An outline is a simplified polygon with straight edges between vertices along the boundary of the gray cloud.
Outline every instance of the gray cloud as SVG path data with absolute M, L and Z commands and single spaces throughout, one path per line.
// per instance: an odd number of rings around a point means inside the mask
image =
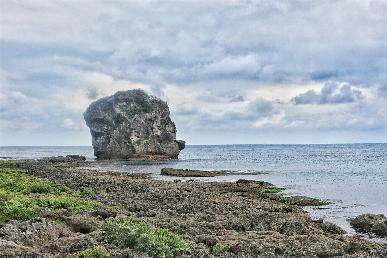
M 244 101 L 244 97 L 241 95 L 234 95 L 236 96 L 232 96 L 230 100 L 230 102 L 242 102 Z
M 177 126 L 189 130 L 213 122 L 209 127 L 235 128 L 234 133 L 250 130 L 255 120 L 265 118 L 265 123 L 271 123 L 270 119 L 280 112 L 276 124 L 278 130 L 291 126 L 307 128 L 311 125 L 333 124 L 326 120 L 344 122 L 359 129 L 365 113 L 372 114 L 369 120 L 372 128 L 384 128 L 385 118 L 383 105 L 386 101 L 387 68 L 387 2 L 382 0 L 358 1 L 347 0 L 307 1 L 270 1 L 266 0 L 238 1 L 91 1 L 37 1 L 3 1 L 0 22 L 0 78 L 1 90 L 6 93 L 0 104 L 0 120 L 4 123 L 0 133 L 11 140 L 15 131 L 8 128 L 34 128 L 38 126 L 43 131 L 58 135 L 78 127 L 82 121 L 80 109 L 91 100 L 106 94 L 117 88 L 122 89 L 135 87 L 129 83 L 139 83 L 147 86 L 153 94 L 168 99 L 164 89 L 170 85 L 179 87 L 181 96 L 188 93 L 184 89 L 196 89 L 200 96 L 187 105 L 179 105 L 171 112 L 178 122 Z M 288 90 L 297 85 L 325 85 L 321 91 L 310 90 L 293 98 L 293 104 L 310 104 L 308 112 L 302 109 L 302 105 L 287 105 L 291 97 L 284 97 L 278 89 Z M 327 112 L 325 103 L 342 103 L 337 111 L 327 115 L 322 123 L 312 120 Z M 265 87 L 271 89 L 278 95 L 270 97 L 250 94 Z M 360 105 L 351 114 L 351 122 L 347 122 L 345 104 Z M 102 75 L 90 81 L 90 74 Z M 19 105 L 23 95 L 28 98 L 21 102 L 29 104 Z M 200 132 L 190 132 L 199 138 Z M 345 86 L 336 82 L 349 82 Z
M 350 103 L 354 102 L 362 98 L 362 92 L 356 89 L 352 86 L 346 83 L 341 84 L 336 82 L 328 82 L 330 83 L 325 83 L 320 92 L 316 92 L 315 90 L 310 90 L 293 98 L 292 97 L 292 102 L 296 104 L 331 104 Z
M 98 89 L 94 87 L 89 87 L 87 90 L 87 96 L 90 100 L 94 100 L 101 96 L 101 95 Z

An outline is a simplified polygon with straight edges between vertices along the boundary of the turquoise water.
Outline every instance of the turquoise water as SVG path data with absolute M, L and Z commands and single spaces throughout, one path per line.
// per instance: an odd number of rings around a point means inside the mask
M 340 225 L 351 234 L 353 231 L 345 220 L 349 217 L 364 213 L 378 213 L 387 214 L 387 144 L 338 144 L 336 145 L 251 145 L 189 146 L 181 152 L 179 160 L 156 162 L 119 162 L 107 165 L 99 165 L 98 169 L 134 172 L 149 172 L 159 179 L 161 168 L 166 167 L 200 169 L 211 170 L 230 170 L 246 172 L 260 171 L 266 173 L 258 175 L 246 175 L 210 178 L 199 180 L 234 181 L 240 178 L 268 181 L 276 185 L 286 187 L 286 194 L 307 195 L 329 200 L 333 203 L 323 208 L 306 208 L 314 218 L 322 218 Z M 93 159 L 93 152 L 91 147 L 0 147 L 0 157 L 17 158 L 36 158 L 46 156 L 77 154 L 85 155 L 89 159 Z

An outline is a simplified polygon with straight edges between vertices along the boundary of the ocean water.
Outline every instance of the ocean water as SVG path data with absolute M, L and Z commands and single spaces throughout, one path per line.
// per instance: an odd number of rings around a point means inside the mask
M 160 170 L 165 167 L 213 170 L 228 170 L 246 172 L 263 172 L 262 174 L 254 175 L 223 176 L 212 178 L 196 178 L 197 180 L 212 181 L 235 181 L 241 178 L 267 181 L 286 188 L 285 193 L 289 195 L 304 195 L 316 197 L 330 201 L 331 205 L 320 207 L 308 207 L 304 208 L 315 218 L 321 218 L 339 225 L 350 234 L 355 233 L 346 220 L 351 217 L 364 213 L 387 214 L 387 144 L 334 144 L 330 145 L 214 145 L 188 146 L 180 153 L 179 160 L 157 161 L 116 162 L 112 164 L 98 165 L 97 168 L 101 170 L 108 170 L 134 172 L 146 172 L 151 173 L 157 178 L 161 179 Z M 89 159 L 94 159 L 92 147 L 0 147 L 0 157 L 7 158 L 37 158 L 47 156 L 74 154 L 84 155 Z M 167 181 L 173 178 L 164 177 Z

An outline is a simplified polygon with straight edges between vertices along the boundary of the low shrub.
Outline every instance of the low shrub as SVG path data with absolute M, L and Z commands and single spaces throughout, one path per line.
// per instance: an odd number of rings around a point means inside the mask
M 181 236 L 174 233 L 169 230 L 160 228 L 153 228 L 143 222 L 132 219 L 128 219 L 122 222 L 119 222 L 113 219 L 110 219 L 103 224 L 101 228 L 106 232 L 108 241 L 111 243 L 120 247 L 129 247 L 141 252 L 145 253 L 154 258 L 165 258 L 174 257 L 183 253 L 189 248 L 186 242 Z
M 275 187 L 269 187 L 267 188 L 263 188 L 258 191 L 260 195 L 266 198 L 278 201 L 284 203 L 301 206 L 318 206 L 331 204 L 327 201 L 321 200 L 317 198 L 305 196 L 285 196 L 283 192 L 283 188 Z
M 39 208 L 33 200 L 27 196 L 15 193 L 8 193 L 3 190 L 0 190 L 0 224 L 4 223 L 12 219 L 21 220 L 27 220 L 36 217 L 40 210 Z
M 95 247 L 86 249 L 80 252 L 76 257 L 77 258 L 106 258 L 111 256 L 104 246 L 97 246 Z
M 60 195 L 43 195 L 36 198 L 37 203 L 39 207 L 52 209 L 53 210 L 65 209 L 69 211 L 71 213 L 76 213 L 80 211 L 85 211 L 90 210 L 95 207 L 96 204 L 92 201 L 84 200 L 76 196 L 69 195 L 67 194 L 62 194 Z
M 81 191 L 81 195 L 84 197 L 94 198 L 96 195 L 96 194 L 92 188 L 90 187 L 86 187 Z
M 28 188 L 27 187 L 28 192 L 33 193 L 37 193 L 41 194 L 53 192 L 54 188 L 48 182 L 38 181 L 36 182 L 32 182 Z

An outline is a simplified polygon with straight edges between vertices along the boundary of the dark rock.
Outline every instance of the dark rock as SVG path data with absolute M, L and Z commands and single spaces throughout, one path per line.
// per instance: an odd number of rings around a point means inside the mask
M 350 224 L 352 225 L 355 230 L 361 233 L 370 233 L 380 237 L 387 237 L 387 218 L 385 215 L 381 214 L 377 215 L 371 214 L 364 214 L 358 216 L 354 218 L 349 219 Z
M 82 162 L 86 160 L 86 158 L 85 156 L 77 155 L 66 155 L 68 156 L 63 156 L 45 157 L 40 159 L 40 160 L 51 163 L 60 163 L 77 162 Z
M 86 159 L 86 157 L 85 156 L 77 155 L 66 155 L 66 158 L 73 159 L 71 160 L 85 161 Z
M 166 168 L 162 168 L 161 171 L 161 175 L 169 176 L 184 177 L 211 177 L 220 176 L 241 175 L 257 175 L 262 173 L 260 172 L 253 172 L 249 173 L 232 171 L 225 171 L 227 170 L 219 171 L 212 171 L 200 170 L 182 169 Z
M 184 147 L 183 141 L 176 141 L 176 128 L 170 117 L 170 113 L 167 103 L 155 97 L 147 95 L 144 91 L 137 89 L 138 90 L 120 91 L 111 96 L 100 99 L 92 103 L 84 113 L 84 117 L 87 125 L 90 129 L 95 156 L 99 159 L 126 159 L 137 158 L 156 159 L 177 158 L 180 150 Z
M 176 141 L 178 144 L 179 150 L 183 150 L 185 148 L 186 142 L 183 140 L 178 140 Z
M 305 196 L 291 196 L 286 198 L 288 203 L 293 205 L 302 206 L 318 206 L 330 204 L 326 201 L 320 200 L 321 199 Z
M 240 179 L 236 181 L 236 184 L 239 185 L 258 185 L 260 187 L 270 187 L 274 186 L 270 183 L 263 181 L 250 180 L 244 179 Z

